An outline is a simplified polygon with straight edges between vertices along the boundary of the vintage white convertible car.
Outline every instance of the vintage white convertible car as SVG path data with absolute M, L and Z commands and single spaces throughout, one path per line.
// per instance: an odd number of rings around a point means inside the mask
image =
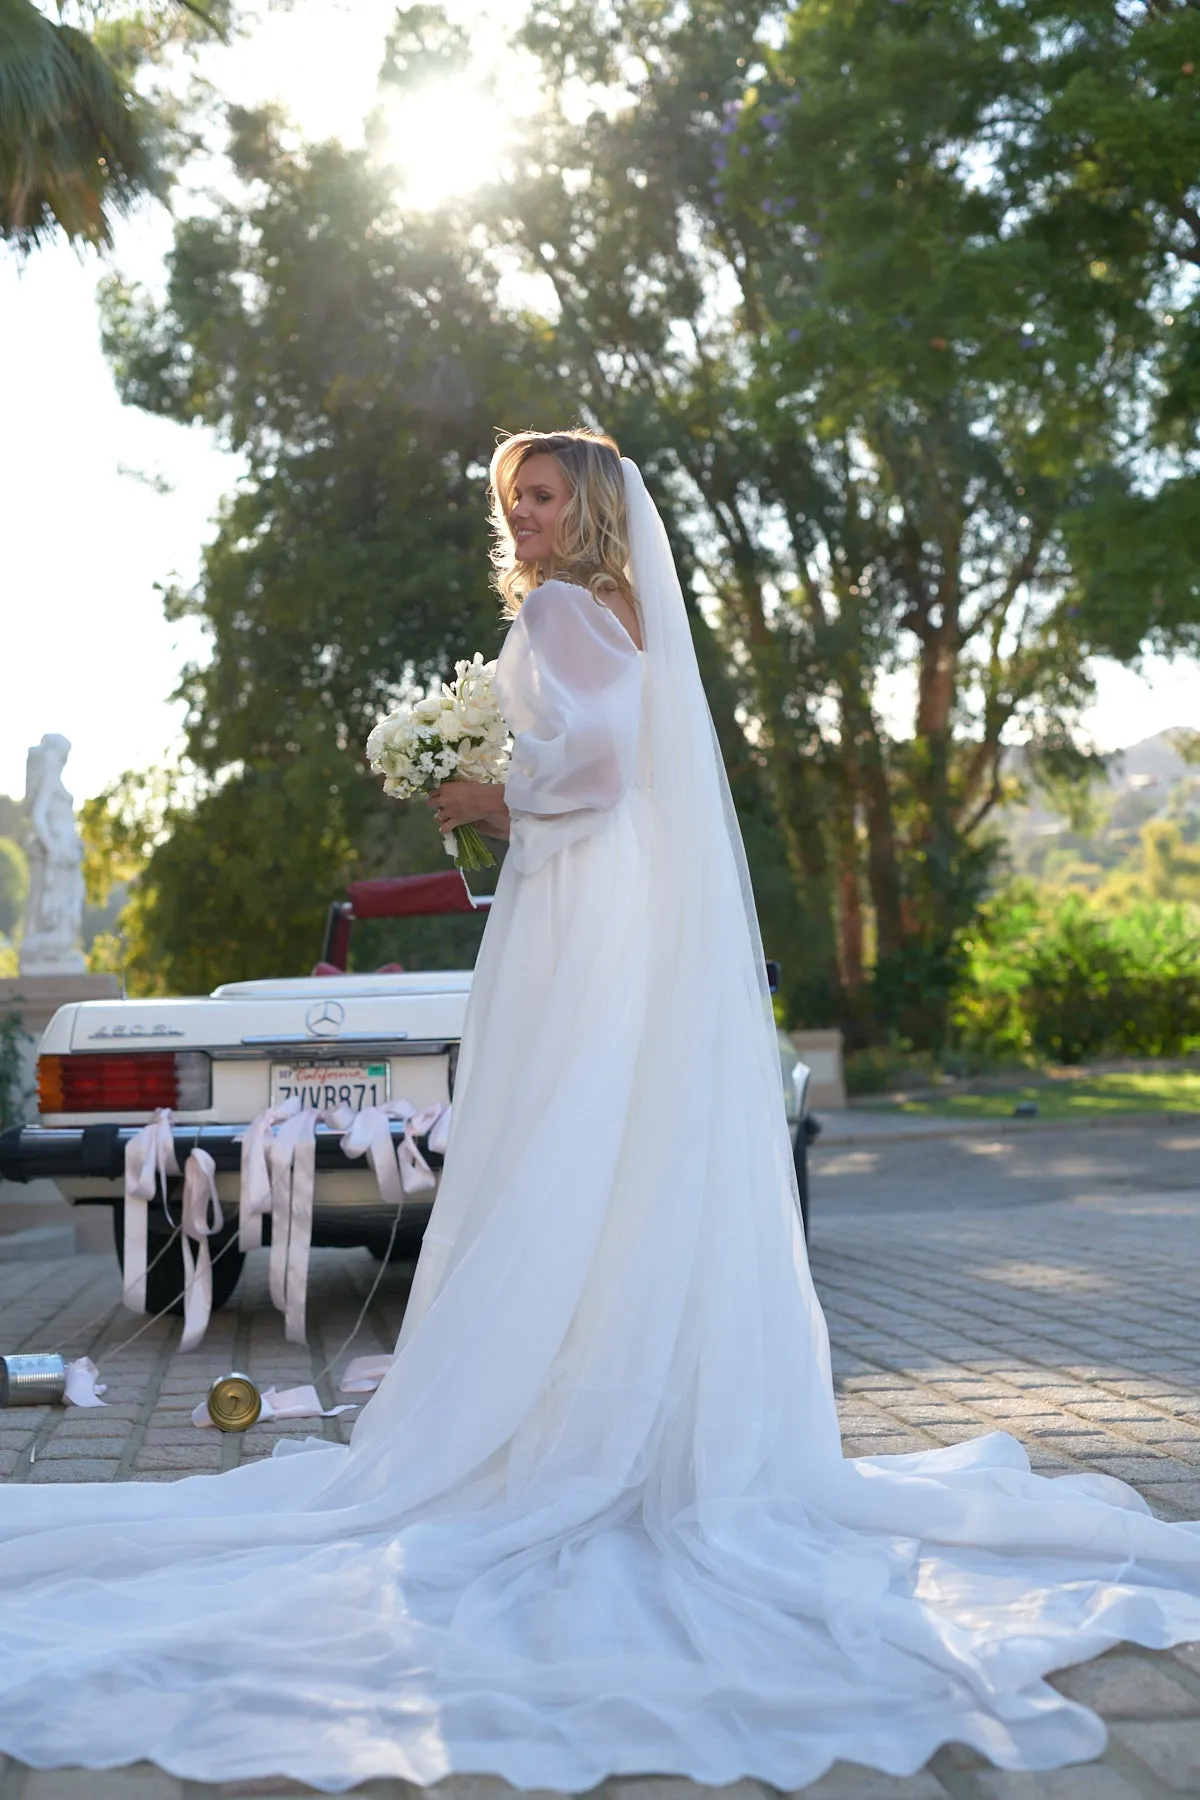
M 219 986 L 207 997 L 99 1000 L 66 1005 L 52 1018 L 38 1050 L 38 1121 L 0 1135 L 0 1176 L 17 1183 L 49 1176 L 73 1204 L 111 1207 L 117 1256 L 124 1258 L 127 1148 L 155 1115 L 165 1117 L 176 1170 L 148 1210 L 147 1311 L 157 1312 L 177 1301 L 185 1286 L 184 1254 L 177 1227 L 182 1174 L 194 1149 L 207 1152 L 227 1225 L 211 1237 L 213 1307 L 224 1305 L 235 1288 L 245 1257 L 235 1241 L 245 1180 L 244 1144 L 253 1121 L 277 1121 L 281 1113 L 392 1109 L 384 1127 L 393 1151 L 421 1166 L 423 1190 L 398 1209 L 383 1193 L 371 1158 L 349 1161 L 336 1123 L 315 1123 L 311 1242 L 319 1246 L 364 1246 L 379 1258 L 415 1256 L 430 1212 L 442 1157 L 437 1147 L 453 1096 L 456 1064 L 471 971 L 344 973 L 353 921 L 478 911 L 490 905 L 488 896 L 472 896 L 459 872 L 452 871 L 356 883 L 331 909 L 322 959 L 309 977 L 238 981 Z M 806 1149 L 815 1126 L 806 1113 L 807 1069 L 780 1032 L 781 1070 L 803 1204 L 807 1212 Z M 262 1240 L 270 1244 L 272 1219 L 262 1219 Z

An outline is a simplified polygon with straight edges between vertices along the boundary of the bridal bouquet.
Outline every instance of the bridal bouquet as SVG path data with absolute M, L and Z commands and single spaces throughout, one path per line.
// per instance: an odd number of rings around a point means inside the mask
M 503 782 L 508 760 L 508 732 L 490 685 L 495 663 L 484 663 L 478 651 L 471 661 L 457 661 L 455 681 L 443 684 L 411 705 L 399 705 L 376 725 L 367 740 L 366 753 L 371 770 L 384 776 L 383 790 L 390 796 L 404 799 L 453 779 Z M 493 866 L 494 860 L 476 828 L 469 824 L 443 834 L 445 849 L 462 871 Z

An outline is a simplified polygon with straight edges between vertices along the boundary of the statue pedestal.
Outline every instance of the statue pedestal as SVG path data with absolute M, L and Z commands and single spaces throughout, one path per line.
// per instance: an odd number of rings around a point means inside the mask
M 52 1016 L 63 1005 L 78 1001 L 117 998 L 121 991 L 119 978 L 112 974 L 66 973 L 40 976 L 26 975 L 0 980 L 0 1019 L 15 1014 L 21 1025 L 22 1068 L 16 1086 L 26 1097 L 25 1118 L 36 1118 L 36 1058 L 39 1041 Z M 6 1235 L 59 1225 L 71 1231 L 76 1249 L 107 1249 L 112 1240 L 107 1208 L 72 1208 L 52 1181 L 44 1180 L 26 1184 L 0 1182 L 0 1247 Z M 70 1242 L 64 1230 L 61 1242 Z
M 812 1111 L 842 1110 L 846 1108 L 847 1102 L 843 1065 L 843 1035 L 840 1029 L 792 1031 L 789 1035 L 801 1059 L 809 1066 L 811 1073 L 808 1102 Z
M 121 990 L 120 980 L 115 974 L 64 973 L 20 976 L 0 980 L 0 1017 L 14 1013 L 20 1018 L 23 1029 L 34 1041 L 34 1049 L 51 1017 L 63 1005 L 75 1002 L 119 997 Z

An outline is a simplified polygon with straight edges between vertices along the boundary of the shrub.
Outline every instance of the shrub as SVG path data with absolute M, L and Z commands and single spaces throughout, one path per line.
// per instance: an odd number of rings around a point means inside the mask
M 1200 912 L 1186 904 L 1143 902 L 1119 912 L 1106 911 L 1079 894 L 1049 897 L 1022 883 L 990 901 L 974 929 L 964 937 L 965 971 L 953 1006 L 956 1035 L 963 1047 L 992 1055 L 1021 1055 L 1073 1064 L 1104 1055 L 1177 1056 L 1200 1044 Z
M 34 1095 L 27 1085 L 26 1047 L 30 1041 L 18 1014 L 8 1013 L 0 1017 L 0 1130 L 25 1121 Z

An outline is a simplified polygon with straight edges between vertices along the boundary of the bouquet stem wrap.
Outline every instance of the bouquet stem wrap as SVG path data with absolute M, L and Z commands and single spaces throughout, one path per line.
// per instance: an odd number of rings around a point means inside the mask
M 494 859 L 484 842 L 480 833 L 474 825 L 466 824 L 443 834 L 443 842 L 447 855 L 454 859 L 458 868 L 463 871 L 477 870 L 493 866 Z

